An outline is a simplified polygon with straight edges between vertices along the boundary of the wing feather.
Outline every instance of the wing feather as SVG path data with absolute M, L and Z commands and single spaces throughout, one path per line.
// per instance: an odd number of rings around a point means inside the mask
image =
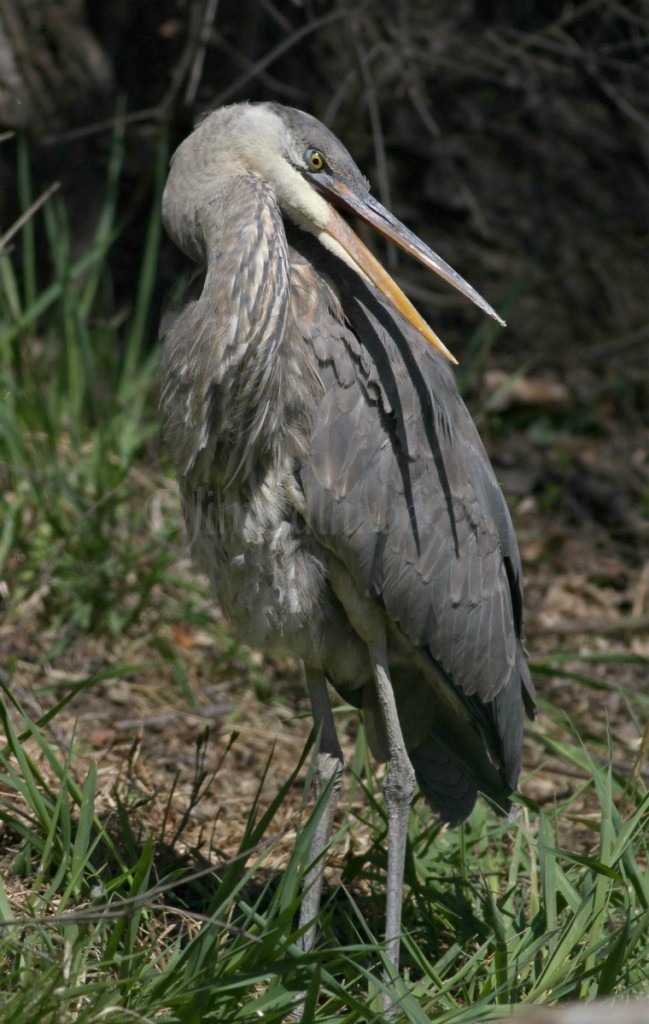
M 314 414 L 310 455 L 299 470 L 308 525 L 320 542 L 342 562 L 363 594 L 374 597 L 413 647 L 413 674 L 422 673 L 422 661 L 433 667 L 438 693 L 448 688 L 441 704 L 402 682 L 397 698 L 411 722 L 417 720 L 417 699 L 430 736 L 412 755 L 420 781 L 432 805 L 451 821 L 450 804 L 440 796 L 448 778 L 448 792 L 460 793 L 462 809 L 472 804 L 478 786 L 503 807 L 519 773 L 524 699 L 531 709 L 533 690 L 521 642 L 522 596 L 520 559 L 508 510 L 475 427 L 461 399 L 449 366 L 396 314 L 392 314 L 370 288 L 337 267 L 336 279 L 347 321 L 311 339 L 323 385 L 322 399 Z M 365 693 L 364 706 L 378 735 L 371 694 Z M 460 780 L 462 764 L 473 781 Z M 478 746 L 483 752 L 469 755 L 465 749 Z

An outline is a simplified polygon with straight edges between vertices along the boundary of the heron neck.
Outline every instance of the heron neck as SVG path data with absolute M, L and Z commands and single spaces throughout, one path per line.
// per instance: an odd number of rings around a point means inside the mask
M 202 209 L 200 232 L 191 236 L 193 246 L 204 254 L 206 271 L 201 297 L 183 311 L 170 330 L 164 346 L 162 410 L 171 447 L 180 474 L 213 480 L 216 474 L 224 486 L 252 476 L 261 463 L 275 456 L 295 414 L 295 399 L 300 383 L 291 379 L 290 369 L 296 362 L 287 355 L 294 333 L 292 328 L 289 251 L 278 205 L 270 188 L 256 178 L 229 179 Z M 189 218 L 185 217 L 180 232 L 187 243 Z

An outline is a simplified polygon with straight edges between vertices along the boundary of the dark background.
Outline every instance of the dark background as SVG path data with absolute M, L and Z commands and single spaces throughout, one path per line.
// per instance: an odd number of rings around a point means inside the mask
M 510 305 L 510 330 L 498 343 L 529 358 L 551 352 L 562 367 L 604 342 L 609 360 L 629 345 L 646 318 L 647 141 L 646 88 L 647 26 L 640 3 L 502 0 L 333 2 L 273 3 L 262 0 L 139 0 L 30 0 L 0 0 L 0 47 L 13 56 L 0 71 L 0 125 L 29 131 L 42 179 L 62 178 L 74 207 L 80 234 L 96 205 L 111 139 L 110 125 L 80 137 L 73 131 L 112 118 L 119 100 L 130 117 L 124 200 L 133 203 L 133 185 L 139 186 L 142 211 L 158 134 L 167 129 L 175 146 L 204 109 L 229 101 L 272 99 L 300 107 L 323 119 L 346 143 L 384 201 L 494 301 Z M 436 319 L 474 321 L 461 301 L 443 289 L 434 304 Z M 115 259 L 125 293 L 134 273 L 123 247 Z M 429 276 L 403 266 L 425 305 Z M 135 260 L 141 240 L 134 222 L 128 240 Z M 10 203 L 10 181 L 4 178 L 3 205 Z M 4 164 L 11 168 L 11 151 L 4 147 Z

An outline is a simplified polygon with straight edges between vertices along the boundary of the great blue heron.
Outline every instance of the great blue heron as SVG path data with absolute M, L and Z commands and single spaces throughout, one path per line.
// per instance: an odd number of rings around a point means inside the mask
M 452 826 L 468 817 L 479 790 L 506 812 L 520 772 L 524 709 L 534 714 L 533 689 L 522 644 L 522 569 L 510 516 L 475 427 L 460 397 L 440 341 L 334 207 L 351 211 L 495 316 L 473 288 L 377 202 L 347 150 L 329 130 L 307 113 L 272 103 L 225 106 L 206 117 L 174 154 L 163 202 L 163 221 L 173 241 L 204 270 L 201 294 L 178 314 L 163 339 L 161 407 L 195 559 L 241 639 L 256 648 L 286 647 L 303 661 L 319 744 L 315 773 L 315 793 L 331 788 L 311 849 L 301 911 L 302 947 L 311 949 L 320 902 L 324 856 L 330 835 L 343 764 L 326 683 L 363 712 L 370 747 L 378 762 L 388 762 L 384 786 L 388 815 L 386 952 L 398 968 L 404 858 L 410 805 L 416 780 L 431 808 Z

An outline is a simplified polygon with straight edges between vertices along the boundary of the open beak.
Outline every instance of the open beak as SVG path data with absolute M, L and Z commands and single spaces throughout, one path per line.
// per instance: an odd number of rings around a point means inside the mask
M 312 183 L 330 203 L 354 213 L 382 235 L 393 242 L 425 266 L 439 275 L 502 325 L 505 323 L 479 293 L 442 259 L 399 221 L 369 193 L 360 194 L 339 182 L 316 180 L 312 179 Z M 325 232 L 339 243 L 362 272 L 414 328 L 452 363 L 457 361 L 418 312 L 396 283 L 340 215 L 331 207 L 331 216 Z

